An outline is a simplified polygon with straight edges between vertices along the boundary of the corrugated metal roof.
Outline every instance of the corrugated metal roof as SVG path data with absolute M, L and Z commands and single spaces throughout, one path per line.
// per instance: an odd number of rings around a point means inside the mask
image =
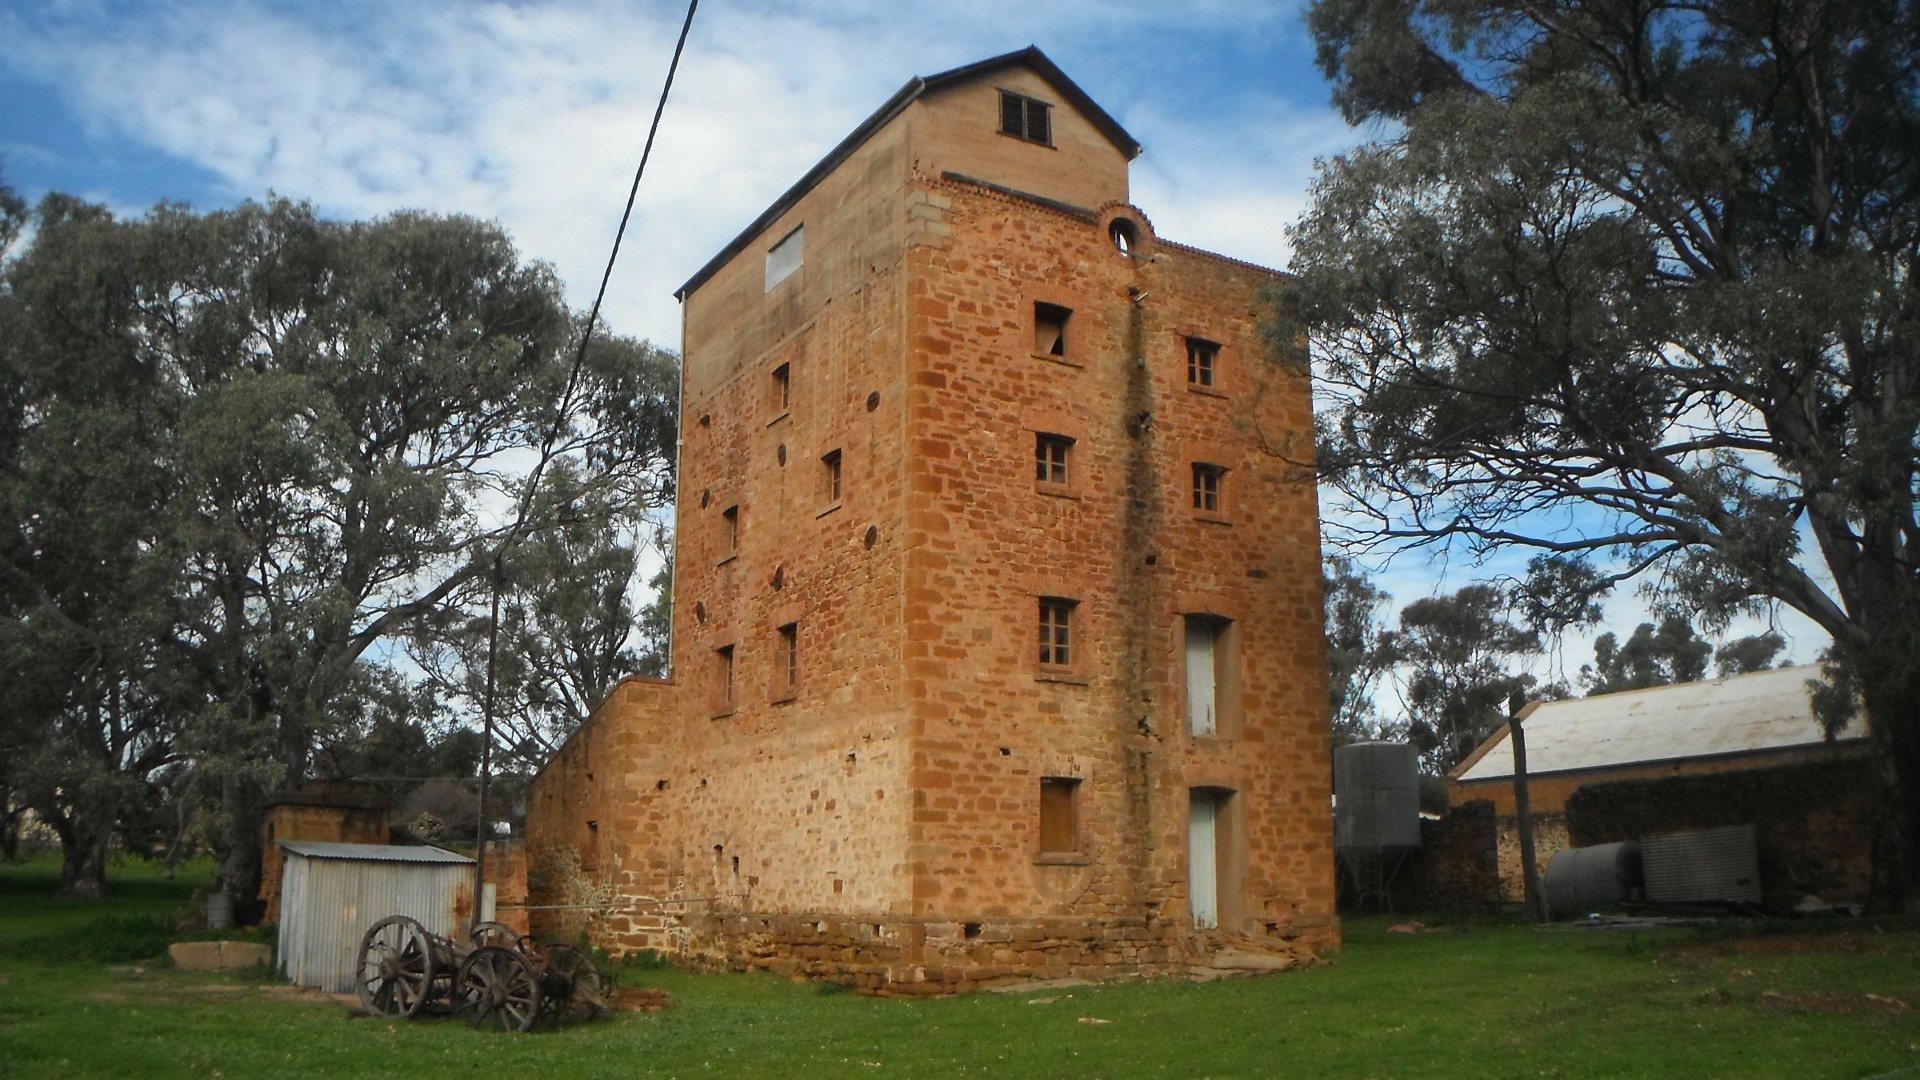
M 287 851 L 310 858 L 325 859 L 347 859 L 367 861 L 433 863 L 460 863 L 471 864 L 473 860 L 458 853 L 430 846 L 379 845 L 299 840 L 281 840 L 277 843 Z
M 1713 680 L 1538 704 L 1524 719 L 1529 775 L 1786 749 L 1821 744 L 1825 738 L 1808 700 L 1807 681 L 1821 679 L 1817 665 L 1801 665 Z M 1512 777 L 1512 756 L 1506 727 L 1499 729 L 1454 776 L 1464 783 Z M 1865 737 L 1858 721 L 1840 739 Z

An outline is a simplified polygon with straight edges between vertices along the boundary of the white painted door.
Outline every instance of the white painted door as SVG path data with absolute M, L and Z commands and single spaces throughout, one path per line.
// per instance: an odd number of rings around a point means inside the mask
M 1210 620 L 1190 616 L 1186 620 L 1186 699 L 1190 734 L 1197 736 L 1213 736 L 1216 728 L 1216 653 L 1217 629 Z
M 1188 854 L 1190 903 L 1196 928 L 1209 929 L 1218 926 L 1218 883 L 1216 849 L 1217 797 L 1210 792 L 1195 790 L 1190 793 L 1189 848 Z

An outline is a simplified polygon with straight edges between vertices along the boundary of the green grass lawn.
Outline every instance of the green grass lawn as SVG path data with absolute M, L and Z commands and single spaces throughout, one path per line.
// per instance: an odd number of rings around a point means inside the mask
M 664 988 L 672 1008 L 529 1036 L 485 1035 L 449 1019 L 411 1023 L 356 1018 L 335 1001 L 304 998 L 258 976 L 184 974 L 159 961 L 102 960 L 137 949 L 168 912 L 184 909 L 211 869 L 196 863 L 172 883 L 138 862 L 115 865 L 113 899 L 95 907 L 53 901 L 54 865 L 44 860 L 0 870 L 0 1077 L 407 1077 L 849 1077 L 1871 1077 L 1898 1074 L 1920 1078 L 1920 927 L 1911 922 L 1648 933 L 1552 929 L 1493 922 L 1416 935 L 1389 933 L 1385 920 L 1350 920 L 1345 951 L 1325 967 L 1257 979 L 1086 986 L 928 1001 L 872 999 L 761 975 L 699 975 L 656 969 L 622 971 L 622 982 Z

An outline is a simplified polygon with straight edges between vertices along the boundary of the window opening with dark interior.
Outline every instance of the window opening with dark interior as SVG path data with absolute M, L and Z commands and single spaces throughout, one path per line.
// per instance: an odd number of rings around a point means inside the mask
M 734 646 L 729 645 L 716 648 L 718 690 L 722 704 L 730 708 L 734 702 Z
M 1002 89 L 1000 93 L 1001 132 L 1029 141 L 1051 146 L 1050 104 Z
M 1039 602 L 1039 625 L 1040 663 L 1047 667 L 1065 667 L 1071 664 L 1071 624 L 1075 601 L 1054 597 L 1042 597 Z
M 835 449 L 822 456 L 823 493 L 827 502 L 836 503 L 841 500 L 842 488 L 842 450 Z
M 1067 486 L 1070 477 L 1069 464 L 1074 440 L 1064 436 L 1042 433 L 1036 435 L 1036 479 L 1038 483 L 1057 486 Z
M 1195 510 L 1204 512 L 1217 513 L 1221 508 L 1223 478 L 1226 470 L 1220 466 L 1195 462 L 1192 468 L 1192 503 Z
M 738 506 L 731 506 L 722 512 L 725 543 L 725 550 L 731 552 L 738 549 L 740 537 L 740 518 Z
M 1072 312 L 1068 307 L 1038 301 L 1035 305 L 1035 354 L 1065 358 L 1067 350 L 1067 325 Z
M 791 374 L 790 365 L 783 363 L 772 370 L 772 404 L 776 414 L 783 414 L 789 411 L 791 400 Z
M 783 680 L 780 685 L 784 689 L 790 691 L 796 687 L 798 675 L 797 623 L 789 623 L 778 628 L 778 647 L 777 662 L 780 666 Z
M 1039 850 L 1043 853 L 1074 853 L 1079 850 L 1076 805 L 1080 780 L 1072 778 L 1047 777 L 1040 780 L 1040 825 Z
M 1118 251 L 1131 255 L 1138 247 L 1138 232 L 1134 222 L 1124 217 L 1116 217 L 1109 226 L 1110 239 Z
M 1190 386 L 1211 388 L 1215 386 L 1219 348 L 1218 344 L 1204 339 L 1189 337 L 1187 341 L 1188 381 Z

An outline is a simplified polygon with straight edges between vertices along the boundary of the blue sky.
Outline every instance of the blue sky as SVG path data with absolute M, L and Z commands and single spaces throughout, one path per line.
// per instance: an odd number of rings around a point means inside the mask
M 26 197 L 59 188 L 134 214 L 165 198 L 208 209 L 271 192 L 312 201 L 326 214 L 358 218 L 407 207 L 499 219 L 527 254 L 554 262 L 579 307 L 591 301 L 683 14 L 682 0 L 489 3 L 225 0 L 0 0 L 0 172 Z M 969 0 L 967 4 L 858 0 L 705 0 L 699 13 L 614 282 L 609 310 L 615 330 L 677 346 L 679 323 L 671 291 L 904 81 L 1036 43 L 1147 147 L 1134 169 L 1134 198 L 1168 237 L 1274 267 L 1286 263 L 1284 226 L 1300 212 L 1314 160 L 1355 141 L 1330 108 L 1296 4 Z
M 591 303 L 685 7 L 681 0 L 461 0 L 0 0 L 0 176 L 27 198 L 62 189 L 135 216 L 163 198 L 209 209 L 272 193 L 312 201 L 324 214 L 358 219 L 408 207 L 499 220 L 526 254 L 554 263 L 578 308 Z M 970 0 L 966 4 L 864 0 L 703 0 L 605 308 L 613 330 L 678 348 L 679 314 L 671 292 L 907 79 L 1036 44 L 1145 145 L 1132 170 L 1133 197 L 1163 236 L 1263 265 L 1286 266 L 1286 226 L 1304 210 L 1315 161 L 1361 141 L 1331 109 L 1297 3 L 1236 0 Z M 1379 581 L 1403 603 L 1494 572 L 1414 555 L 1388 566 Z M 1630 595 L 1608 605 L 1622 638 L 1645 613 Z M 1796 658 L 1810 660 L 1821 639 L 1794 619 Z M 1587 642 L 1570 643 L 1561 662 L 1569 673 L 1592 654 Z

